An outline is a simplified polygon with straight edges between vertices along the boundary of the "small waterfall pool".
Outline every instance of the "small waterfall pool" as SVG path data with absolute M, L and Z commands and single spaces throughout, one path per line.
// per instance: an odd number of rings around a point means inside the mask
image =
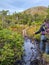
M 31 39 L 28 39 L 24 41 L 24 50 L 25 56 L 24 54 L 23 58 L 25 62 L 25 64 L 23 65 L 30 65 L 31 60 L 34 60 L 38 55 L 37 47 L 39 47 L 35 44 L 31 44 L 33 43 L 29 40 Z

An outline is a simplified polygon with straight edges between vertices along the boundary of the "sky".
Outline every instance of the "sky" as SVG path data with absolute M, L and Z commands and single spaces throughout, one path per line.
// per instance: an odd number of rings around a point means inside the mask
M 12 13 L 16 11 L 17 12 L 21 12 L 29 8 L 39 6 L 46 6 L 46 8 L 49 4 L 49 0 L 0 0 L 0 10 L 8 10 Z

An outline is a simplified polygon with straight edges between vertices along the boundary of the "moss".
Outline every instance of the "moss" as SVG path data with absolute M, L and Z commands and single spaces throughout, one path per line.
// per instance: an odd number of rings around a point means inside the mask
M 44 57 L 46 61 L 49 62 L 49 55 L 45 53 L 44 55 L 43 53 L 43 59 Z

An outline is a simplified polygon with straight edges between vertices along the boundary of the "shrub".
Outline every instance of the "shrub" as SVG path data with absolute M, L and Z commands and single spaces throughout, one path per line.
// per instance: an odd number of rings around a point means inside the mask
M 5 29 L 1 30 L 0 31 L 0 59 L 1 65 L 13 65 L 14 62 L 19 59 L 20 61 L 21 59 L 21 58 L 23 51 L 23 47 L 22 49 L 23 43 L 23 36 L 22 38 L 21 34 L 19 34 L 16 32 L 15 32 Z

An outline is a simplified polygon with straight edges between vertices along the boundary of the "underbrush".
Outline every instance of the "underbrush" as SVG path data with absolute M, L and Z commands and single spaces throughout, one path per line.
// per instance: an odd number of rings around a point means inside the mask
M 18 60 L 21 60 L 21 57 L 23 53 L 23 48 L 22 48 L 24 40 L 23 39 L 22 35 L 16 32 L 10 31 L 12 30 L 4 29 L 2 30 L 0 30 L 0 62 L 1 64 L 0 65 L 13 65 L 14 62 Z

